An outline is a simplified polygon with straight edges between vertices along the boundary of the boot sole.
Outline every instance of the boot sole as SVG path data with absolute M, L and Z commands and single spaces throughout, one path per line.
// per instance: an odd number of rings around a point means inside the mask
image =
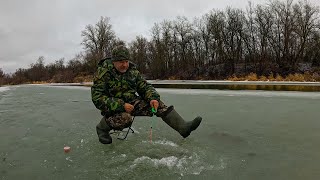
M 99 142 L 103 144 L 111 144 L 113 142 L 111 141 L 104 141 L 99 139 Z
M 195 118 L 196 122 L 196 126 L 194 126 L 194 129 L 193 127 L 191 131 L 193 131 L 198 128 L 202 121 L 202 118 L 201 117 L 197 117 Z

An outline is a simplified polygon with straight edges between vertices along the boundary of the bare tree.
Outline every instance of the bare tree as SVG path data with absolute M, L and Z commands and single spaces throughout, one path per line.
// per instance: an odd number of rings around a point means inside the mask
M 223 35 L 224 42 L 224 46 L 225 54 L 227 58 L 225 62 L 226 62 L 226 72 L 227 70 L 231 74 L 235 73 L 235 67 L 238 62 L 242 59 L 243 54 L 243 39 L 244 19 L 245 19 L 243 10 L 238 9 L 234 9 L 228 8 L 226 13 L 227 17 L 226 21 L 227 25 Z
M 165 74 L 169 76 L 170 76 L 174 75 L 176 65 L 174 61 L 175 61 L 174 54 L 175 52 L 173 46 L 173 34 L 174 28 L 173 30 L 173 25 L 172 21 L 164 20 L 161 24 L 161 30 L 162 44 L 163 52 L 165 53 L 163 57 L 164 59 L 164 61 L 163 62 L 165 67 L 164 68 L 167 73 Z
M 155 23 L 151 30 L 152 38 L 149 44 L 149 50 L 151 54 L 150 57 L 150 62 L 148 62 L 148 67 L 149 65 L 151 72 L 152 70 L 152 75 L 155 79 L 156 76 L 157 78 L 166 76 L 165 75 L 165 69 L 164 56 L 163 47 L 161 39 L 161 26 L 157 23 Z
M 272 64 L 272 58 L 268 58 L 272 56 L 271 51 L 272 53 L 272 50 L 269 41 L 273 35 L 272 32 L 272 28 L 274 24 L 274 18 L 272 14 L 268 8 L 263 6 L 258 5 L 256 9 L 256 16 L 254 20 L 256 27 L 257 31 L 256 32 L 256 42 L 255 42 L 257 49 L 256 47 L 255 56 L 255 67 L 257 72 L 258 70 L 258 74 L 264 74 L 264 71 L 266 67 L 267 69 L 267 64 Z
M 87 25 L 81 35 L 83 38 L 82 44 L 87 52 L 87 56 L 90 60 L 88 61 L 93 61 L 92 66 L 96 66 L 99 61 L 103 58 L 109 55 L 114 43 L 115 43 L 116 39 L 115 33 L 112 29 L 112 25 L 110 23 L 110 18 L 106 17 L 101 17 L 99 21 L 94 25 Z
M 0 67 L 0 78 L 4 77 L 4 73 L 2 69 Z
M 275 17 L 275 20 L 274 25 L 272 29 L 273 35 L 270 39 L 271 45 L 272 43 L 272 48 L 275 53 L 276 57 L 276 62 L 279 66 L 284 72 L 284 74 L 286 74 L 290 72 L 291 67 L 289 63 L 293 57 L 291 53 L 292 53 L 292 48 L 294 45 L 296 37 L 295 36 L 294 31 L 296 27 L 295 19 L 296 17 L 294 16 L 292 6 L 293 0 L 288 0 L 285 2 L 275 1 L 270 4 L 270 6 L 271 10 Z
M 148 43 L 147 39 L 141 36 L 137 36 L 135 40 L 131 42 L 129 46 L 130 46 L 131 57 L 132 61 L 136 63 L 141 73 L 143 74 L 147 73 L 147 69 L 148 53 Z
M 45 58 L 42 56 L 40 56 L 37 60 L 35 64 L 33 62 L 30 66 L 30 68 L 27 72 L 27 77 L 32 81 L 44 81 L 47 77 L 47 72 L 45 68 L 44 63 Z
M 319 15 L 319 9 L 316 8 L 311 6 L 311 5 L 306 2 L 305 3 L 299 2 L 299 3 L 294 5 L 293 8 L 294 13 L 296 16 L 296 24 L 295 34 L 296 32 L 298 38 L 296 39 L 297 43 L 297 49 L 293 52 L 295 52 L 294 60 L 293 58 L 292 61 L 293 66 L 297 66 L 297 63 L 303 61 L 305 56 L 306 56 L 307 49 L 306 47 L 310 46 L 310 43 L 315 43 L 309 40 L 308 40 L 312 33 L 316 32 L 317 30 L 317 22 Z
M 249 5 L 247 9 L 247 18 L 245 22 L 245 31 L 243 35 L 244 47 L 244 53 L 246 53 L 246 57 L 244 59 L 244 66 L 245 72 L 247 75 L 248 65 L 250 63 L 255 63 L 256 52 L 257 50 L 256 46 L 256 42 L 257 26 L 254 21 L 255 17 L 254 7 L 253 6 L 251 2 L 249 2 Z
M 191 24 L 186 17 L 178 16 L 176 20 L 174 22 L 174 30 L 176 33 L 176 38 L 177 38 L 180 51 L 180 58 L 178 64 L 179 64 L 181 69 L 187 69 L 188 65 L 189 63 L 190 65 L 190 59 L 191 58 L 187 57 L 187 52 L 190 47 L 190 42 L 192 35 L 192 26 Z
M 0 85 L 1 87 L 4 83 L 4 79 L 5 75 L 2 69 L 0 67 Z
M 206 52 L 208 48 L 208 50 L 209 56 L 207 61 L 209 65 L 213 65 L 214 63 L 212 62 L 215 62 L 215 64 L 223 63 L 225 60 L 227 55 L 226 55 L 224 42 L 226 34 L 225 30 L 226 26 L 226 17 L 224 12 L 220 11 L 211 11 L 208 18 L 207 25 L 208 30 L 210 33 L 210 40 L 207 48 L 207 44 L 206 46 Z
M 208 31 L 205 25 L 205 23 L 203 23 L 205 16 L 203 16 L 202 19 L 194 19 L 193 25 L 194 23 L 194 29 L 193 29 L 191 41 L 192 41 L 193 55 L 194 62 L 193 63 L 193 67 L 196 68 L 198 74 L 199 76 L 199 68 L 204 65 L 204 60 L 206 55 L 208 54 L 206 50 L 205 52 L 205 44 L 208 43 L 209 37 Z

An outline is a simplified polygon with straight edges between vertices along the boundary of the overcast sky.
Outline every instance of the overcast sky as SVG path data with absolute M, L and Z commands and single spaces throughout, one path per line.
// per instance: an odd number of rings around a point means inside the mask
M 219 9 L 223 10 L 228 6 L 239 8 L 245 8 L 248 4 L 248 0 L 112 0 L 10 0 L 0 0 L 0 67 L 7 73 L 12 73 L 19 68 L 29 68 L 30 63 L 35 63 L 39 56 L 45 56 L 45 64 L 47 64 L 64 57 L 66 61 L 72 58 L 78 53 L 82 51 L 81 40 L 81 31 L 89 24 L 94 24 L 103 16 L 110 17 L 113 28 L 119 38 L 128 42 L 134 39 L 138 35 L 142 35 L 146 37 L 150 34 L 150 30 L 154 23 L 163 21 L 164 19 L 173 20 L 178 16 L 186 16 L 191 20 L 195 17 L 199 17 L 213 9 Z M 260 4 L 264 4 L 269 1 L 263 0 L 250 0 L 255 5 Z M 319 5 L 318 0 L 309 0 L 312 4 Z

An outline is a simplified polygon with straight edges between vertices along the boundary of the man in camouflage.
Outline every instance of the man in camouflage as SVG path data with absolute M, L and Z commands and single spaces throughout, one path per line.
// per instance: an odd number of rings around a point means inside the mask
M 100 61 L 98 65 L 97 73 L 95 77 L 91 91 L 92 100 L 96 108 L 100 110 L 103 117 L 100 122 L 96 127 L 96 129 L 100 142 L 104 144 L 108 144 L 112 143 L 112 139 L 109 133 L 110 130 L 121 130 L 128 127 L 132 124 L 133 120 L 132 116 L 152 116 L 151 108 L 157 109 L 156 116 L 160 117 L 171 127 L 177 131 L 185 138 L 190 135 L 191 131 L 195 130 L 200 125 L 202 118 L 197 116 L 193 121 L 187 122 L 178 114 L 172 106 L 168 107 L 160 100 L 160 96 L 153 86 L 144 79 L 133 63 L 129 61 L 130 58 L 128 49 L 124 46 L 117 46 L 112 52 L 112 57 Z

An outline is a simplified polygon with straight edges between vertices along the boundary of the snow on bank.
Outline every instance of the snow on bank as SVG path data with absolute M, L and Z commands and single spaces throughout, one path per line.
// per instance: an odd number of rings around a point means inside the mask
M 4 92 L 10 90 L 10 88 L 5 86 L 6 87 L 0 87 L 0 92 Z

